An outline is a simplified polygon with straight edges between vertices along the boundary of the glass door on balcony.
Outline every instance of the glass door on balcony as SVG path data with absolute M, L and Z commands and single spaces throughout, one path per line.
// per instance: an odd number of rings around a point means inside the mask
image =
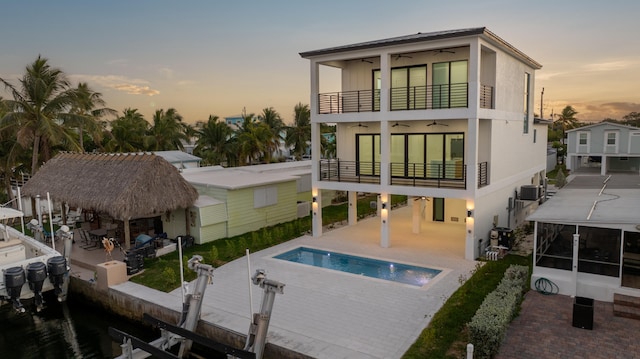
M 433 78 L 432 82 L 433 88 L 433 109 L 444 108 L 467 107 L 467 92 L 468 72 L 467 60 L 450 62 L 434 63 L 432 74 Z
M 427 69 L 426 65 L 408 67 L 394 68 L 391 71 L 391 110 L 425 109 L 427 104 L 426 95 L 427 73 Z
M 357 175 L 372 175 L 379 176 L 380 140 L 380 135 L 356 135 L 357 163 Z
M 425 177 L 430 178 L 444 178 L 444 141 L 444 136 L 441 134 L 426 134 L 426 166 L 427 164 L 426 172 L 427 172 Z

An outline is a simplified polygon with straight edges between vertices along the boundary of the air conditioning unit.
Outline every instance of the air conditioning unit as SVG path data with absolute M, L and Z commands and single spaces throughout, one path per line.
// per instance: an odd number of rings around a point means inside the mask
M 523 185 L 522 187 L 521 185 L 520 198 L 522 200 L 532 200 L 530 201 L 538 200 L 540 196 L 539 197 L 539 192 L 540 188 L 538 186 L 532 185 Z

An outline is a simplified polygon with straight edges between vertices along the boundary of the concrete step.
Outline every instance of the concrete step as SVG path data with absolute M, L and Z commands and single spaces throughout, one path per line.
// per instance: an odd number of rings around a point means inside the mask
M 640 308 L 640 297 L 636 297 L 617 293 L 615 293 L 614 296 L 614 304 L 617 304 L 621 306 L 625 306 L 629 307 Z
M 640 320 L 640 308 L 636 307 L 627 306 L 613 303 L 615 304 L 614 305 L 613 312 L 615 316 L 629 318 L 633 319 Z

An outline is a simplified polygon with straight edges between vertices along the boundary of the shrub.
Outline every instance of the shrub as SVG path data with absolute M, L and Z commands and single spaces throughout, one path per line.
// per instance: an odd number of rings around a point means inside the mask
M 505 272 L 503 278 L 494 291 L 488 294 L 475 314 L 468 325 L 470 339 L 474 346 L 474 358 L 490 358 L 497 353 L 501 342 L 504 338 L 509 324 L 515 315 L 528 279 L 528 266 L 511 265 Z
M 174 285 L 176 284 L 178 280 L 175 271 L 170 267 L 165 267 L 163 271 L 163 277 L 165 280 L 167 285 Z

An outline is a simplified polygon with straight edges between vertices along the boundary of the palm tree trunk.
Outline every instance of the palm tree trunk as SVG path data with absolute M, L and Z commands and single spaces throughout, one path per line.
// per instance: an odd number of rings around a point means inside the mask
M 39 150 L 40 144 L 40 135 L 36 133 L 34 137 L 33 148 L 32 158 L 31 171 L 31 176 L 35 175 L 38 165 L 38 160 L 40 149 Z

